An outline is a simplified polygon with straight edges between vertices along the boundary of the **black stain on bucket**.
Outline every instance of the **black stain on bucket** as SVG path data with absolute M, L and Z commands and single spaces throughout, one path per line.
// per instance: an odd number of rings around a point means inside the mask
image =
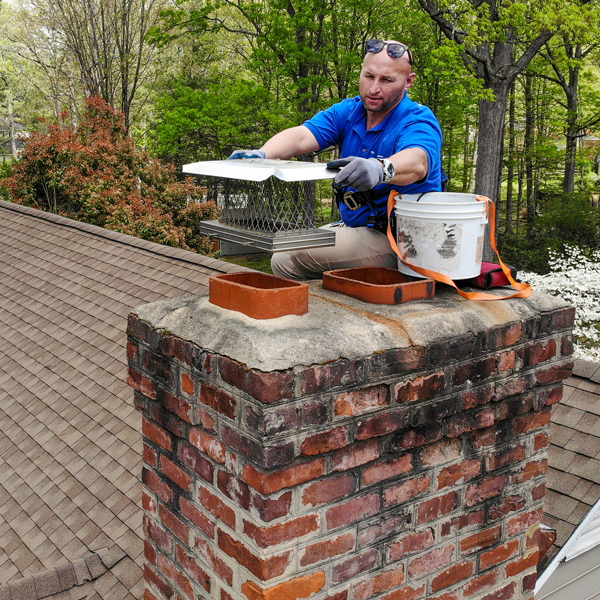
M 398 237 L 398 244 L 404 246 L 404 256 L 407 258 L 415 258 L 418 254 L 416 249 L 411 235 L 405 231 L 399 230 L 397 235 Z
M 456 252 L 457 242 L 454 230 L 455 224 L 447 225 L 449 224 L 444 224 L 445 228 L 446 238 L 441 247 L 437 251 L 442 259 L 448 259 L 452 258 L 456 256 Z

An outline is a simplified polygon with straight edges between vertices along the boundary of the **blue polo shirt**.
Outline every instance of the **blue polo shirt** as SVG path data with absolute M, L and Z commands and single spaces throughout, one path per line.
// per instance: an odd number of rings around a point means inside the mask
M 344 204 L 340 204 L 340 214 L 345 224 L 354 227 L 365 226 L 369 216 L 385 216 L 389 193 L 394 189 L 404 194 L 412 194 L 430 191 L 441 191 L 444 177 L 441 162 L 442 131 L 436 118 L 431 109 L 412 101 L 406 94 L 401 102 L 389 113 L 383 122 L 370 130 L 366 130 L 366 112 L 359 96 L 345 100 L 319 113 L 303 124 L 314 134 L 321 150 L 333 145 L 340 147 L 340 157 L 358 156 L 365 158 L 387 158 L 404 149 L 417 147 L 422 149 L 427 153 L 429 164 L 429 172 L 425 179 L 406 186 L 379 185 L 371 190 L 374 201 L 374 206 L 365 205 L 353 212 Z

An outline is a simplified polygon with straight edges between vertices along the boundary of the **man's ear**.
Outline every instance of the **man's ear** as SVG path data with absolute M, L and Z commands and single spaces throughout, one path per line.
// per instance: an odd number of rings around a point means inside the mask
M 414 82 L 416 75 L 415 73 L 412 73 L 408 76 L 406 86 L 407 89 L 411 87 L 414 83 Z

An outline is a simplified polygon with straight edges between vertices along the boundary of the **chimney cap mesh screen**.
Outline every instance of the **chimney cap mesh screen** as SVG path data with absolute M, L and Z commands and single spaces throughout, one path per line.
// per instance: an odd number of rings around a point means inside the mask
M 326 169 L 324 164 L 254 159 L 229 161 L 210 161 L 183 166 L 184 172 L 199 175 L 200 184 L 207 188 L 207 198 L 215 201 L 221 209 L 219 224 L 245 231 L 272 236 L 314 231 L 316 227 L 338 218 L 337 208 L 332 200 L 331 182 L 319 179 L 333 179 L 335 172 Z M 213 237 L 222 237 L 223 228 L 214 228 Z M 202 232 L 206 232 L 212 222 L 207 222 L 202 228 Z M 250 241 L 248 245 L 256 245 Z

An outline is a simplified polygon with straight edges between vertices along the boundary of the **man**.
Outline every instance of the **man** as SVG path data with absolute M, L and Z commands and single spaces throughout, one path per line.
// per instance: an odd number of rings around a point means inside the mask
M 333 181 L 343 223 L 324 226 L 336 230 L 336 246 L 288 252 L 275 253 L 272 259 L 273 274 L 294 279 L 321 278 L 323 271 L 361 266 L 397 267 L 397 260 L 385 233 L 387 225 L 386 205 L 391 190 L 409 194 L 441 190 L 444 176 L 441 166 L 442 133 L 438 122 L 431 110 L 410 100 L 406 93 L 413 84 L 416 75 L 412 71 L 412 55 L 406 46 L 396 41 L 370 40 L 367 44 L 367 52 L 361 68 L 358 97 L 345 100 L 316 115 L 302 125 L 285 130 L 275 135 L 258 150 L 233 152 L 230 159 L 252 157 L 289 159 L 297 155 L 324 149 L 332 145 L 339 145 L 341 159 L 328 163 L 329 169 L 341 168 Z

